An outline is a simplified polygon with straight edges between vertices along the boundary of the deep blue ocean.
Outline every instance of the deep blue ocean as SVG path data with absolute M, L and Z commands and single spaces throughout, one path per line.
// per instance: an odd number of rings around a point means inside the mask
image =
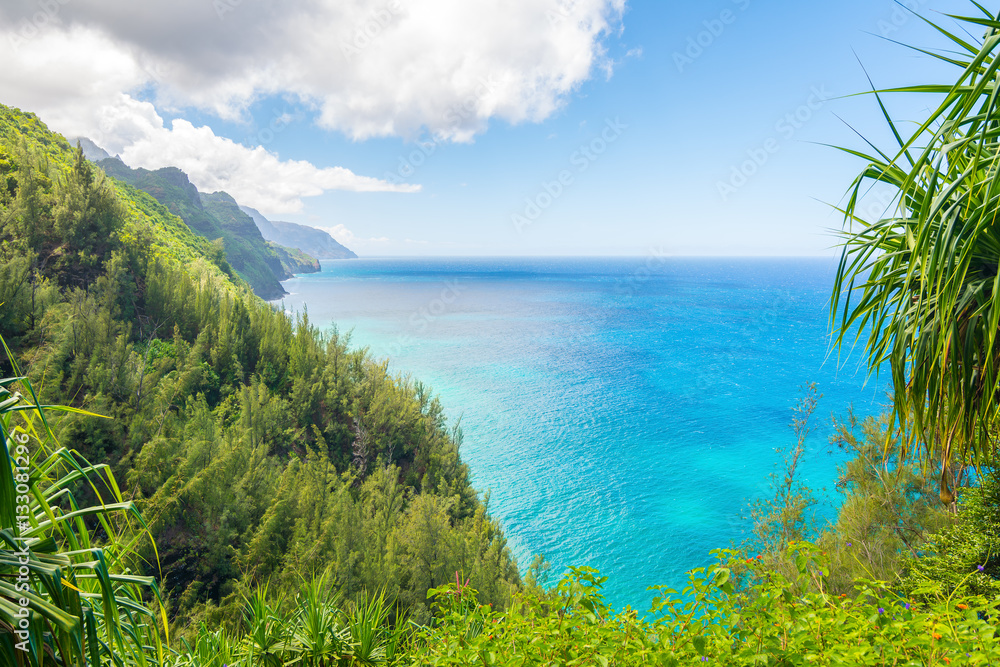
M 866 381 L 863 354 L 841 355 L 831 347 L 828 307 L 835 267 L 833 259 L 670 259 L 652 256 L 632 259 L 372 259 L 326 262 L 322 272 L 286 281 L 285 309 L 308 312 L 313 324 L 352 332 L 353 343 L 390 360 L 393 371 L 411 374 L 439 393 L 451 421 L 460 419 L 465 438 L 461 452 L 481 493 L 490 492 L 490 512 L 501 521 L 522 570 L 541 552 L 559 573 L 567 565 L 590 565 L 609 577 L 605 593 L 613 605 L 648 609 L 650 585 L 684 586 L 687 570 L 712 562 L 709 552 L 741 540 L 747 527 L 748 501 L 766 492 L 781 449 L 795 444 L 790 422 L 803 385 L 814 381 L 822 394 L 801 476 L 825 501 L 820 511 L 830 516 L 837 501 L 834 485 L 840 454 L 828 445 L 834 416 L 878 413 L 886 401 L 886 379 Z

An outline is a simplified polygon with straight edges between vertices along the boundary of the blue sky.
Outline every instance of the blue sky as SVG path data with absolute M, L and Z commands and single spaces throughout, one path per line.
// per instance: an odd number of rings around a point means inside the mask
M 859 144 L 834 113 L 872 135 L 885 138 L 873 99 L 860 104 L 832 99 L 816 107 L 798 129 L 791 123 L 776 127 L 789 114 L 801 114 L 816 89 L 833 98 L 864 90 L 867 81 L 852 48 L 880 86 L 922 81 L 933 64 L 880 38 L 883 28 L 893 27 L 890 37 L 927 45 L 938 42 L 919 22 L 890 2 L 803 3 L 762 1 L 678 3 L 649 1 L 630 2 L 622 35 L 608 40 L 608 49 L 621 62 L 610 79 L 599 75 L 581 87 L 562 111 L 543 123 L 512 126 L 497 120 L 471 145 L 440 144 L 408 180 L 424 187 L 418 194 L 330 193 L 308 204 L 308 212 L 292 220 L 312 224 L 345 223 L 357 236 L 426 241 L 389 250 L 397 254 L 644 254 L 652 249 L 672 254 L 815 255 L 829 253 L 837 241 L 827 231 L 840 225 L 827 203 L 837 203 L 860 166 L 856 160 L 810 142 Z M 319 133 L 304 123 L 276 136 L 273 149 L 322 164 L 332 159 L 362 173 L 380 177 L 420 148 L 402 140 L 354 142 L 336 134 Z M 618 119 L 629 127 L 584 173 L 569 162 L 575 152 L 598 136 L 608 119 Z M 526 214 L 526 199 L 536 199 L 562 170 L 572 170 L 575 180 L 539 217 L 518 231 L 511 216 Z M 742 187 L 724 201 L 718 186 L 772 137 L 779 147 Z M 731 12 L 733 22 L 709 43 L 704 22 L 720 22 L 723 11 Z M 708 45 L 693 62 L 686 62 L 690 39 L 699 39 Z M 642 49 L 641 57 L 625 57 L 632 49 Z M 263 107 L 257 117 L 270 120 Z M 913 104 L 895 105 L 906 112 Z
M 859 58 L 879 87 L 953 78 L 952 71 L 883 38 L 929 47 L 944 46 L 943 39 L 893 1 L 847 0 L 836 3 L 723 0 L 693 3 L 631 0 L 593 41 L 594 62 L 550 108 L 518 121 L 516 113 L 487 113 L 467 137 L 441 137 L 420 124 L 378 136 L 359 136 L 364 119 L 322 121 L 327 106 L 273 84 L 247 94 L 237 114 L 212 105 L 188 78 L 182 86 L 169 80 L 175 69 L 161 50 L 150 49 L 166 73 L 128 91 L 131 100 L 152 106 L 167 125 L 176 118 L 248 147 L 261 146 L 282 161 L 305 161 L 319 169 L 342 167 L 356 175 L 411 186 L 410 192 L 327 190 L 318 195 L 299 197 L 300 211 L 261 208 L 267 216 L 327 228 L 363 255 L 639 255 L 650 253 L 689 255 L 834 255 L 839 218 L 828 205 L 838 203 L 861 164 L 821 143 L 861 146 L 860 140 L 838 116 L 883 146 L 889 141 L 873 98 L 843 98 L 868 86 Z M 930 103 L 925 99 L 891 99 L 892 114 L 900 119 L 918 119 Z M 911 0 L 908 4 L 924 13 L 968 11 L 965 1 Z M 108 18 L 108 34 L 142 44 L 134 25 L 116 28 Z M 58 28 L 71 31 L 75 18 L 67 9 Z M 388 48 L 389 35 L 366 49 Z M 419 106 L 423 99 L 418 90 L 408 103 Z M 425 98 L 430 105 L 439 91 L 428 89 Z M 172 86 L 189 94 L 163 95 Z

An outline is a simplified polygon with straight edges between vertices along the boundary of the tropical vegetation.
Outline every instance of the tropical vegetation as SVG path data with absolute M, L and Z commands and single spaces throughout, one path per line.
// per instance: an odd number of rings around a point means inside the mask
M 22 363 L 42 402 L 70 406 L 109 417 L 101 420 L 70 412 L 49 419 L 53 435 L 85 459 L 107 464 L 142 511 L 160 552 L 148 541 L 138 544 L 137 572 L 159 576 L 171 616 L 183 628 L 196 618 L 218 623 L 240 616 L 243 594 L 264 581 L 284 590 L 328 568 L 339 592 L 349 597 L 376 589 L 408 606 L 416 618 L 427 618 L 426 592 L 462 569 L 497 603 L 503 603 L 520 578 L 502 533 L 471 486 L 459 453 L 461 430 L 446 423 L 441 405 L 420 382 L 389 374 L 384 363 L 349 347 L 349 337 L 335 331 L 320 333 L 305 317 L 291 318 L 258 299 L 230 267 L 224 250 L 190 229 L 147 194 L 109 178 L 30 115 L 0 107 L 0 166 L 6 186 L 0 197 L 0 331 Z
M 1000 206 L 1000 145 L 996 129 L 1000 116 L 997 69 L 1000 65 L 1000 20 L 976 2 L 980 14 L 958 18 L 962 34 L 931 23 L 953 46 L 943 53 L 922 52 L 959 68 L 958 82 L 901 87 L 873 93 L 898 145 L 892 150 L 848 151 L 869 163 L 854 182 L 844 212 L 849 228 L 832 302 L 835 319 L 840 317 L 839 342 L 864 335 L 871 370 L 887 365 L 892 374 L 895 419 L 901 426 L 912 423 L 906 445 L 921 447 L 939 468 L 941 500 L 954 502 L 954 489 L 962 482 L 965 463 L 989 464 L 994 460 L 999 404 L 997 389 L 1000 384 L 1000 242 L 996 216 Z M 882 98 L 890 92 L 929 96 L 933 111 L 911 133 L 890 117 Z M 870 223 L 861 214 L 866 195 L 873 191 L 891 195 L 886 217 Z M 980 41 L 968 37 L 973 30 L 985 33 Z
M 0 432 L 4 448 L 0 463 L 0 601 L 0 646 L 5 664 L 36 667 L 41 665 L 162 664 L 166 658 L 165 612 L 161 593 L 153 577 L 138 576 L 131 568 L 142 542 L 151 543 L 149 533 L 133 501 L 125 500 L 107 464 L 91 464 L 75 452 L 57 446 L 48 421 L 57 412 L 84 414 L 71 408 L 39 405 L 32 383 L 22 377 L 0 379 Z
M 154 171 L 130 168 L 116 158 L 107 158 L 99 162 L 101 169 L 117 180 L 132 186 L 150 195 L 172 213 L 180 218 L 194 233 L 212 241 L 216 254 L 225 257 L 225 269 L 230 277 L 245 280 L 256 294 L 264 299 L 273 300 L 286 295 L 279 281 L 290 278 L 296 273 L 314 272 L 319 269 L 316 260 L 301 251 L 266 241 L 252 218 L 241 210 L 233 198 L 225 192 L 200 193 L 181 170 L 176 168 L 165 168 Z
M 657 589 L 652 610 L 610 609 L 601 594 L 604 577 L 587 567 L 573 568 L 551 587 L 541 558 L 522 576 L 460 457 L 461 429 L 445 421 L 441 405 L 421 382 L 394 374 L 336 330 L 321 332 L 304 316 L 291 317 L 259 300 L 232 262 L 234 246 L 192 231 L 194 216 L 243 225 L 237 205 L 224 195 L 188 197 L 181 212 L 156 200 L 153 174 L 142 190 L 98 169 L 31 115 L 0 105 L 0 332 L 5 341 L 7 378 L 0 382 L 0 655 L 5 665 L 168 665 L 198 667 L 238 665 L 990 665 L 1000 661 L 995 619 L 1000 611 L 1000 484 L 994 470 L 1000 382 L 1000 244 L 993 223 L 1000 193 L 999 18 L 973 2 L 980 14 L 956 19 L 986 33 L 979 41 L 935 25 L 954 47 L 939 57 L 961 69 L 957 83 L 882 90 L 873 94 L 898 144 L 891 150 L 849 151 L 867 162 L 843 208 L 848 227 L 831 308 L 839 343 L 865 336 L 871 370 L 891 369 L 893 410 L 882 418 L 838 420 L 834 441 L 846 454 L 838 485 L 843 503 L 831 523 L 819 523 L 815 496 L 798 475 L 819 397 L 809 386 L 793 419 L 793 441 L 767 495 L 751 506 L 748 540 L 716 554 L 714 565 L 693 570 L 686 590 Z M 908 134 L 892 118 L 884 100 L 891 93 L 936 95 L 933 113 Z M 873 222 L 860 214 L 871 189 L 893 195 L 893 204 Z

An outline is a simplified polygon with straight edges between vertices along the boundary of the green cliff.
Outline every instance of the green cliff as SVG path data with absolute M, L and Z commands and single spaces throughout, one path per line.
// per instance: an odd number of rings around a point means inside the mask
M 465 571 L 491 601 L 503 604 L 520 580 L 502 533 L 471 486 L 468 470 L 458 455 L 461 433 L 447 424 L 440 404 L 420 382 L 387 373 L 386 364 L 350 347 L 349 336 L 317 329 L 307 318 L 291 318 L 254 296 L 236 272 L 257 270 L 258 289 L 278 266 L 255 254 L 247 219 L 226 194 L 200 196 L 179 170 L 141 171 L 104 161 L 119 181 L 107 176 L 31 115 L 0 105 L 0 331 L 47 404 L 64 404 L 105 415 L 106 420 L 75 413 L 50 417 L 60 444 L 95 462 L 107 462 L 143 512 L 159 549 L 144 541 L 132 570 L 158 577 L 175 621 L 183 628 L 196 618 L 216 622 L 239 617 L 243 593 L 268 581 L 274 591 L 297 589 L 303 577 L 327 571 L 338 593 L 349 597 L 380 589 L 419 619 L 428 619 L 427 591 Z

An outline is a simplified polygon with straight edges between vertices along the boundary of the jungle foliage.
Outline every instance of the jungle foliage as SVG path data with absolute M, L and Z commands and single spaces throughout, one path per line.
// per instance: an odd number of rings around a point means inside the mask
M 197 234 L 150 197 L 109 178 L 27 114 L 3 108 L 0 136 L 21 138 L 0 143 L 0 166 L 6 183 L 0 201 L 0 332 L 11 344 L 43 402 L 87 409 L 109 419 L 64 414 L 50 418 L 56 441 L 88 460 L 108 462 L 143 515 L 159 547 L 162 583 L 173 619 L 222 622 L 239 617 L 244 593 L 265 582 L 284 591 L 329 568 L 331 585 L 345 597 L 376 590 L 401 603 L 418 619 L 427 619 L 426 591 L 452 578 L 456 569 L 467 573 L 494 603 L 504 603 L 520 579 L 502 533 L 469 483 L 468 470 L 459 458 L 460 430 L 447 424 L 442 408 L 425 385 L 393 374 L 335 330 L 320 332 L 306 317 L 292 318 L 259 300 L 234 275 L 226 252 Z M 137 546 L 136 570 L 156 575 L 152 546 Z M 33 128 L 21 134 L 3 123 Z
M 899 149 L 856 154 L 868 161 L 844 210 L 850 226 L 835 289 L 833 313 L 841 343 L 862 331 L 873 371 L 888 363 L 895 383 L 891 416 L 839 422 L 834 442 L 846 452 L 838 487 L 845 496 L 830 526 L 815 523 L 815 497 L 797 476 L 818 397 L 808 392 L 793 422 L 796 441 L 766 496 L 752 508 L 753 534 L 744 547 L 716 553 L 716 563 L 693 571 L 683 592 L 660 588 L 648 615 L 608 608 L 600 592 L 605 579 L 589 568 L 572 568 L 553 589 L 539 586 L 542 560 L 522 582 L 499 528 L 475 493 L 458 453 L 461 431 L 447 425 L 441 406 L 421 383 L 394 375 L 337 331 L 321 332 L 304 316 L 292 319 L 255 298 L 233 268 L 229 246 L 198 235 L 153 198 L 104 176 L 30 115 L 0 106 L 0 332 L 12 345 L 9 379 L 0 381 L 0 415 L 8 472 L 0 468 L 0 656 L 16 665 L 150 664 L 195 667 L 306 665 L 989 665 L 1000 661 L 997 631 L 1000 486 L 992 469 L 998 416 L 1000 260 L 994 220 L 1000 194 L 997 139 L 1000 20 L 973 2 L 983 15 L 959 19 L 987 31 L 978 42 L 939 28 L 959 51 L 940 56 L 961 69 L 959 82 L 898 90 L 939 95 L 940 106 L 907 138 L 878 98 Z M 858 205 L 872 182 L 896 191 L 894 212 L 872 224 L 859 218 Z M 12 552 L 27 545 L 33 598 L 23 605 L 8 584 L 21 574 Z M 19 477 L 21 436 L 35 433 L 27 482 Z M 13 648 L 27 607 L 31 651 Z M 165 616 L 174 622 L 172 650 L 165 647 Z M 70 406 L 50 415 L 41 404 Z M 35 386 L 20 378 L 16 357 Z

